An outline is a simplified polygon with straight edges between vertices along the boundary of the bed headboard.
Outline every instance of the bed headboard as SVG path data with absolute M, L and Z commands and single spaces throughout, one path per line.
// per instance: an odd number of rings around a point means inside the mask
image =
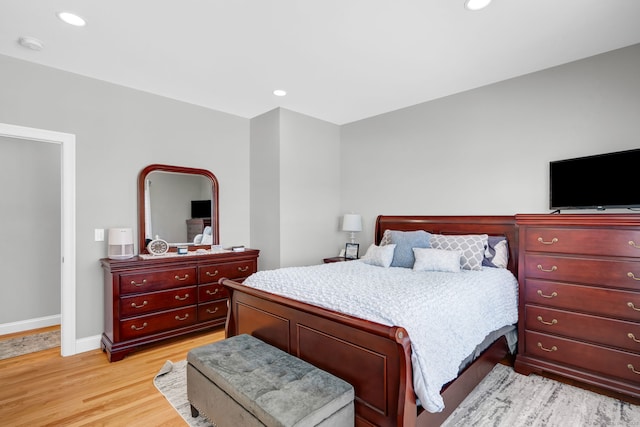
M 381 215 L 377 217 L 375 231 L 375 241 L 378 245 L 386 229 L 405 231 L 424 230 L 434 234 L 486 234 L 496 236 L 506 236 L 508 241 L 509 253 L 508 269 L 517 277 L 518 263 L 518 228 L 516 223 L 515 216 L 387 216 Z

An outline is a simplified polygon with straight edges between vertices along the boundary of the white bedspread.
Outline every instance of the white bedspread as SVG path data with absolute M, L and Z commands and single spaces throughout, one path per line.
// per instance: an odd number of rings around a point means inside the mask
M 405 327 L 411 340 L 414 390 L 424 408 L 432 413 L 442 411 L 444 404 L 440 393 L 442 386 L 455 378 L 460 364 L 491 331 L 517 322 L 517 280 L 507 269 L 485 268 L 480 271 L 462 271 L 458 273 L 430 272 L 418 272 L 405 268 L 385 268 L 369 265 L 359 261 L 350 261 L 303 267 L 296 267 L 257 272 L 244 281 L 246 285 L 386 325 Z

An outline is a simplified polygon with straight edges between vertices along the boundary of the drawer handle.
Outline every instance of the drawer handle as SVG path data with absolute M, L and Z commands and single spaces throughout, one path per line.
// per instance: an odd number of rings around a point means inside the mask
M 139 287 L 144 285 L 148 282 L 147 281 L 146 279 L 143 279 L 142 282 L 138 283 L 134 280 L 133 280 L 129 283 L 134 286 Z
M 553 352 L 558 350 L 556 346 L 553 346 L 549 349 L 545 348 L 542 344 L 543 343 L 538 342 L 537 344 L 538 348 L 539 348 L 544 351 L 549 352 Z
M 638 245 L 633 241 L 629 241 L 628 244 L 633 247 L 639 249 L 640 249 L 640 246 Z
M 640 340 L 639 340 L 635 337 L 633 333 L 629 333 L 627 334 L 628 338 L 629 338 L 637 343 L 640 343 Z
M 189 298 L 189 294 L 188 293 L 183 297 L 181 297 L 177 295 L 175 297 L 176 300 L 183 301 Z
M 217 269 L 216 271 L 212 273 L 208 271 L 207 270 L 205 274 L 210 277 L 214 277 L 219 274 L 219 272 Z
M 636 277 L 635 277 L 634 273 L 630 272 L 629 273 L 628 271 L 627 276 L 630 278 L 637 281 L 640 281 L 640 278 Z
M 179 315 L 177 315 L 175 316 L 175 320 L 182 321 L 186 320 L 189 316 L 189 314 L 185 314 L 185 316 L 181 318 Z
M 208 308 L 207 307 L 206 311 L 208 314 L 213 314 L 217 312 L 218 311 L 218 307 L 217 307 L 213 310 L 212 310 Z
M 213 292 L 208 289 L 206 291 L 207 294 L 210 295 L 216 295 L 219 291 L 219 290 L 217 287 Z
M 627 306 L 634 310 L 639 311 L 640 311 L 640 308 L 636 308 L 633 302 L 629 302 L 628 301 Z
M 543 244 L 547 245 L 551 245 L 558 242 L 558 238 L 554 237 L 551 241 L 544 241 L 542 237 L 538 237 L 537 241 Z
M 552 269 L 544 269 L 541 264 L 538 264 L 537 267 L 540 271 L 547 272 L 553 272 L 557 270 L 557 266 L 554 265 L 550 268 Z
M 147 305 L 148 303 L 147 299 L 146 301 L 145 299 L 141 305 L 136 305 L 136 303 L 134 302 L 131 303 L 131 307 L 138 309 L 143 307 Z
M 135 325 L 131 325 L 131 329 L 134 330 L 139 331 L 143 329 L 148 326 L 147 322 L 144 322 L 141 327 L 136 327 Z
M 537 293 L 540 296 L 544 298 L 553 298 L 558 296 L 557 292 L 553 291 L 551 295 L 544 295 L 542 291 L 543 290 L 538 290 Z M 631 304 L 630 302 L 629 304 Z
M 631 364 L 628 364 L 627 367 L 634 373 L 640 375 L 640 371 L 636 371 L 634 368 L 635 367 Z
M 174 277 L 176 280 L 183 281 L 188 279 L 189 277 L 189 275 L 187 274 L 185 274 L 184 277 L 180 277 L 177 275 Z
M 243 272 L 245 272 L 249 270 L 249 266 L 245 266 L 243 267 L 238 267 L 238 271 Z
M 552 321 L 551 322 L 547 322 L 543 320 L 542 316 L 537 316 L 537 320 L 542 323 L 546 325 L 554 325 L 558 323 L 557 319 L 552 319 Z

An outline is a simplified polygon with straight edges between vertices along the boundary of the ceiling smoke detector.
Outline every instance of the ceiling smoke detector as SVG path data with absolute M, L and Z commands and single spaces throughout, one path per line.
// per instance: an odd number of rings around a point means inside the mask
M 36 51 L 40 51 L 42 50 L 44 46 L 42 42 L 40 40 L 33 37 L 27 36 L 23 36 L 18 39 L 18 43 L 23 47 L 32 50 Z
M 491 2 L 491 0 L 466 0 L 464 5 L 467 10 L 473 11 L 477 11 L 483 9 L 488 6 Z

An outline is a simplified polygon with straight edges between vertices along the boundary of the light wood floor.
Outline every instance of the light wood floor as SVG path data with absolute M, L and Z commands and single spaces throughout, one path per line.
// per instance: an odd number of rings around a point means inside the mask
M 217 329 L 209 332 L 196 334 L 177 340 L 173 340 L 132 353 L 121 361 L 109 363 L 105 354 L 100 349 L 68 357 L 60 357 L 60 349 L 56 348 L 0 361 L 0 425 L 15 426 L 180 426 L 187 425 L 154 385 L 152 380 L 166 360 L 178 361 L 184 360 L 189 350 L 224 338 L 224 329 Z

